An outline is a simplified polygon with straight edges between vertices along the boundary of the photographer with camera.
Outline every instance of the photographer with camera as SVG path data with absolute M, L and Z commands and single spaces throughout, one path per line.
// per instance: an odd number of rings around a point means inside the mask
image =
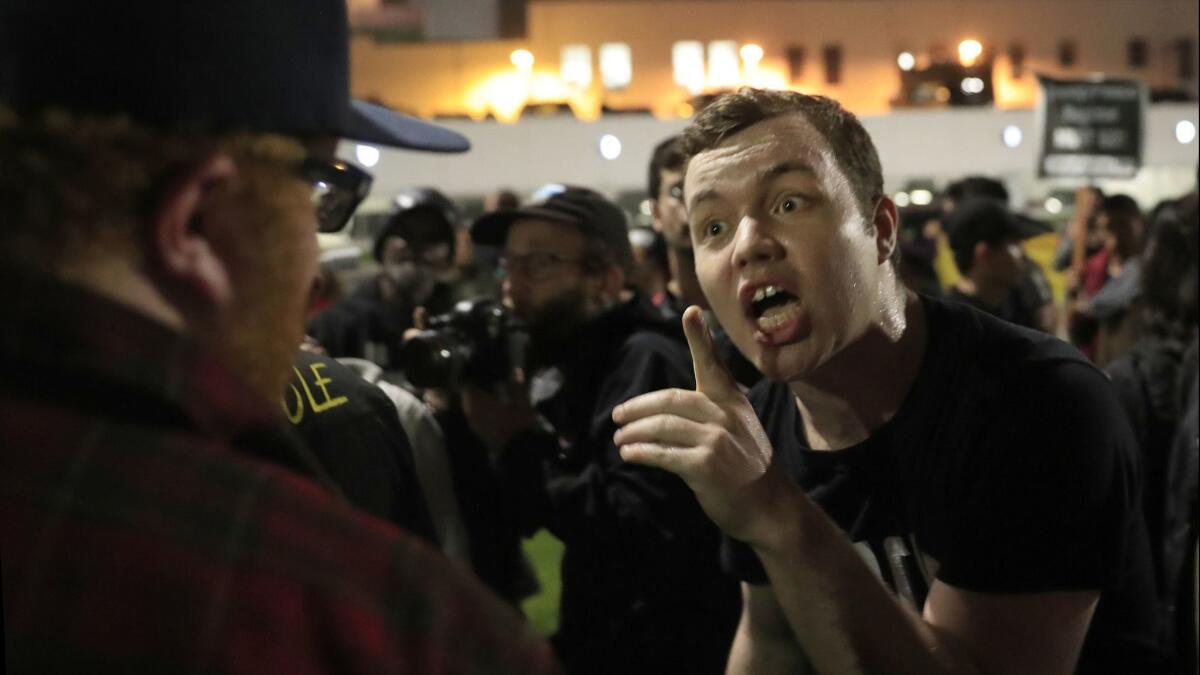
M 526 536 L 543 526 L 565 543 L 559 630 L 552 641 L 567 670 L 573 673 L 721 673 L 740 607 L 736 585 L 718 569 L 718 535 L 683 482 L 665 471 L 623 463 L 613 442 L 612 408 L 631 397 L 665 387 L 693 386 L 690 358 L 677 326 L 663 320 L 646 299 L 623 290 L 631 258 L 625 215 L 616 205 L 589 189 L 565 187 L 519 209 L 486 215 L 472 226 L 474 241 L 504 248 L 504 303 L 527 328 L 529 339 L 525 365 L 499 387 L 465 386 L 461 395 L 469 428 L 487 444 L 505 481 L 506 508 Z
M 331 356 L 364 358 L 377 364 L 390 374 L 403 369 L 399 355 L 405 331 L 413 327 L 413 312 L 419 306 L 435 314 L 448 310 L 454 301 L 454 287 L 445 280 L 453 271 L 456 231 L 460 216 L 458 209 L 448 197 L 434 188 L 415 188 L 400 192 L 393 198 L 393 211 L 374 240 L 373 255 L 381 267 L 379 273 L 361 283 L 350 295 L 310 321 L 308 331 Z

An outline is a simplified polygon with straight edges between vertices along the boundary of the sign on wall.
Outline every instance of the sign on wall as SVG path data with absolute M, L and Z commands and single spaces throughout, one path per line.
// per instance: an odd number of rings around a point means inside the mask
M 1146 97 L 1145 87 L 1140 81 L 1107 79 L 1100 77 L 1077 80 L 1062 80 L 1039 76 L 1040 92 L 1037 114 L 1040 143 L 1038 159 L 1038 174 L 1043 177 L 1128 178 L 1135 176 L 1142 163 L 1144 143 L 1143 138 Z

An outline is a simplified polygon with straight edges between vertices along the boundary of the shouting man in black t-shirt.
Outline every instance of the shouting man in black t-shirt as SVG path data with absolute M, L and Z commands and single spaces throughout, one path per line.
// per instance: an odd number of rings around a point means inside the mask
M 898 283 L 891 255 L 896 244 L 897 209 L 883 193 L 880 161 L 869 137 L 855 117 L 828 98 L 744 89 L 714 101 L 686 131 L 685 193 L 700 283 L 717 317 L 740 349 L 768 379 L 744 397 L 716 358 L 698 308 L 689 308 L 683 319 L 695 363 L 697 390 L 663 390 L 631 399 L 614 411 L 623 459 L 673 470 L 690 484 L 706 511 L 728 536 L 725 565 L 745 582 L 743 617 L 729 658 L 729 673 L 987 673 L 1154 672 L 1158 667 L 1147 542 L 1138 502 L 1138 479 L 1132 437 L 1104 376 L 1065 344 L 962 306 L 914 295 Z

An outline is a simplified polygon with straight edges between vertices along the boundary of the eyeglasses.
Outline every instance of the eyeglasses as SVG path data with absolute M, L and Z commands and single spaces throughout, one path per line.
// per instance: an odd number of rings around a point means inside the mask
M 547 279 L 551 274 L 553 267 L 561 265 L 583 265 L 586 261 L 582 259 L 566 259 L 547 253 L 536 252 L 523 255 L 500 257 L 500 268 L 507 274 L 517 273 L 533 281 L 541 281 Z
M 340 231 L 369 192 L 373 181 L 371 174 L 347 162 L 310 156 L 303 161 L 300 170 L 301 176 L 312 184 L 312 202 L 315 208 L 319 233 L 328 233 Z
M 684 198 L 684 193 L 682 184 L 676 184 L 669 187 L 668 192 L 668 196 L 673 199 L 682 203 Z

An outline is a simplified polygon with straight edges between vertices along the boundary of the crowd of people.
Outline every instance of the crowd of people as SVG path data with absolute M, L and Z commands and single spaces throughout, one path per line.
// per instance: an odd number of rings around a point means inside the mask
M 339 137 L 431 153 L 467 151 L 462 135 L 349 98 L 344 2 L 220 2 L 193 9 L 151 3 L 121 18 L 88 3 L 53 0 L 0 11 L 0 254 L 5 322 L 0 329 L 0 545 L 6 657 L 14 672 L 659 673 L 1195 673 L 1198 404 L 1197 191 L 1143 210 L 1132 197 L 1080 187 L 1050 273 L 1028 257 L 1023 243 L 1056 228 L 1020 212 L 1002 182 L 979 174 L 950 183 L 938 207 L 900 209 L 884 191 L 881 159 L 860 121 L 828 97 L 746 88 L 720 96 L 650 152 L 647 187 L 652 225 L 633 227 L 618 205 L 588 186 L 549 184 L 526 199 L 499 189 L 472 219 L 441 189 L 417 186 L 395 194 L 369 251 L 369 274 L 353 280 L 317 266 L 315 232 L 342 230 L 370 189 L 371 175 L 334 155 Z M 522 620 L 521 603 L 540 589 L 521 542 L 544 529 L 563 543 L 558 631 L 545 642 Z M 949 248 L 959 277 L 940 279 L 934 263 L 939 247 Z M 72 49 L 44 49 L 48 36 L 71 36 Z M 1056 299 L 1048 275 L 1064 274 L 1067 295 Z

